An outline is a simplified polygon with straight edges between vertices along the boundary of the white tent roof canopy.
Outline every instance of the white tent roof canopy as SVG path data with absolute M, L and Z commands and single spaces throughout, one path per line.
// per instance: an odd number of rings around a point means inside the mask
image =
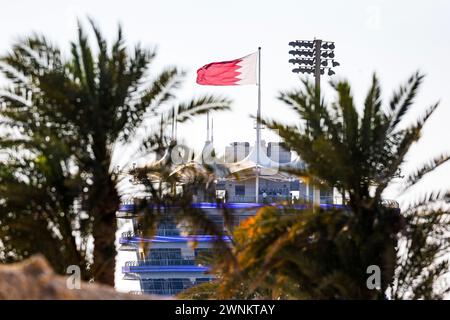
M 289 174 L 281 170 L 284 168 L 303 168 L 305 163 L 298 157 L 287 163 L 280 163 L 271 159 L 267 155 L 267 149 L 264 144 L 261 144 L 259 152 L 259 164 L 258 164 L 257 150 L 256 145 L 252 147 L 248 155 L 243 159 L 237 162 L 228 163 L 222 162 L 223 157 L 218 158 L 212 155 L 214 148 L 212 143 L 208 141 L 205 144 L 201 153 L 197 154 L 194 159 L 184 164 L 177 166 L 171 173 L 176 174 L 185 168 L 190 167 L 199 171 L 202 171 L 203 164 L 209 164 L 218 177 L 229 178 L 248 179 L 256 175 L 256 168 L 259 168 L 260 177 L 272 180 L 286 180 L 290 178 Z M 153 163 L 153 165 L 164 165 L 167 161 L 170 155 L 167 153 L 159 160 Z
M 292 168 L 297 168 L 302 167 L 303 163 L 299 156 L 290 162 L 286 163 L 280 163 L 271 159 L 267 156 L 266 147 L 263 145 L 261 145 L 259 155 L 259 164 L 257 165 L 258 161 L 257 154 L 257 149 L 254 145 L 251 149 L 247 157 L 238 162 L 226 164 L 231 173 L 237 173 L 241 171 L 246 170 L 253 168 L 260 167 L 260 173 L 263 177 L 265 172 L 270 175 L 280 171 L 280 169 L 289 167 Z

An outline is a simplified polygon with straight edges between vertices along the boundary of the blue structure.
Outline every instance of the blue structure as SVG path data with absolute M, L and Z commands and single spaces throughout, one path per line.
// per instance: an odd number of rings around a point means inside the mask
M 230 172 L 238 174 L 240 178 L 226 177 L 218 180 L 215 186 L 216 196 L 222 199 L 221 208 L 217 203 L 201 202 L 202 198 L 200 194 L 191 206 L 201 209 L 219 228 L 223 228 L 222 206 L 231 210 L 236 225 L 251 216 L 261 207 L 281 200 L 291 202 L 294 198 L 302 200 L 303 205 L 298 205 L 295 209 L 302 210 L 313 203 L 328 206 L 333 206 L 333 191 L 310 186 L 308 182 L 288 175 L 279 170 L 280 163 L 288 166 L 302 167 L 302 162 L 298 159 L 291 161 L 291 153 L 280 144 L 269 143 L 267 150 L 262 144 L 259 165 L 256 165 L 256 160 L 255 148 L 250 149 L 248 143 L 233 143 L 226 151 L 225 157 L 232 161 L 229 165 Z M 135 209 L 133 204 L 123 204 L 117 214 L 118 218 L 132 220 L 132 230 L 123 234 L 119 241 L 121 245 L 120 249 L 136 253 L 136 260 L 127 262 L 122 269 L 125 279 L 139 281 L 142 293 L 165 295 L 174 295 L 195 285 L 213 280 L 214 276 L 207 265 L 202 265 L 198 257 L 210 251 L 213 245 L 214 236 L 204 235 L 187 235 L 182 226 L 177 225 L 169 218 L 165 221 L 160 222 L 155 236 L 151 239 L 142 237 L 138 218 L 134 215 Z M 258 182 L 255 178 L 255 167 L 259 167 Z M 230 237 L 223 237 L 224 242 L 231 242 Z M 195 243 L 195 247 L 189 244 Z
M 132 251 L 136 253 L 137 260 L 128 262 L 121 268 L 125 279 L 140 281 L 141 293 L 163 295 L 175 295 L 182 291 L 195 285 L 213 280 L 214 276 L 210 271 L 208 266 L 200 264 L 196 258 L 204 252 L 208 252 L 212 247 L 215 236 L 207 235 L 192 235 L 186 236 L 182 235 L 182 231 L 173 224 L 167 222 L 159 224 L 156 235 L 152 238 L 145 238 L 140 236 L 136 217 L 132 213 L 133 206 L 123 205 L 117 217 L 131 219 L 136 230 L 124 233 L 120 239 L 121 250 Z M 257 209 L 261 207 L 261 204 L 247 203 L 229 203 L 227 207 L 234 208 L 236 224 L 255 214 Z M 201 208 L 219 224 L 223 224 L 219 216 L 220 210 L 212 203 L 194 203 L 193 206 Z M 142 244 L 149 247 L 147 256 L 143 255 Z M 225 235 L 222 240 L 228 243 L 232 240 Z M 305 209 L 306 205 L 293 206 L 300 210 Z M 339 205 L 320 204 L 322 207 L 339 206 Z M 196 247 L 192 248 L 189 244 L 196 242 Z
M 174 295 L 197 284 L 214 280 L 214 275 L 209 273 L 209 267 L 200 263 L 197 258 L 202 254 L 210 251 L 217 236 L 205 235 L 183 235 L 183 231 L 170 221 L 159 222 L 156 234 L 152 239 L 141 237 L 137 217 L 133 214 L 134 206 L 130 205 L 122 205 L 117 217 L 124 219 L 131 219 L 134 231 L 123 233 L 119 240 L 121 250 L 136 252 L 136 260 L 127 262 L 122 268 L 125 279 L 139 281 L 142 293 L 162 295 Z M 226 205 L 236 212 L 236 224 L 254 214 L 259 207 L 254 204 L 232 203 Z M 219 210 L 215 204 L 209 203 L 193 203 L 194 207 L 201 208 L 219 227 L 224 225 Z M 226 242 L 232 241 L 225 235 L 222 240 Z M 148 248 L 147 255 L 144 254 L 143 245 Z M 189 244 L 196 242 L 195 249 Z

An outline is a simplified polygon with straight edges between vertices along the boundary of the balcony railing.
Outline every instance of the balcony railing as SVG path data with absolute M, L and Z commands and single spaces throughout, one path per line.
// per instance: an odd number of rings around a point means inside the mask
M 158 236 L 179 236 L 180 234 L 180 230 L 178 229 L 158 229 L 155 235 Z M 142 234 L 136 234 L 133 232 L 123 232 L 121 236 L 121 237 L 125 239 L 129 239 L 137 237 L 142 237 Z
M 268 195 L 265 197 L 259 194 L 259 204 L 255 204 L 256 198 L 255 196 L 235 196 L 227 197 L 225 205 L 235 209 L 242 206 L 249 206 L 249 208 L 257 207 L 265 203 L 274 203 L 284 201 L 295 204 L 313 204 L 313 197 L 308 197 L 302 196 L 299 198 L 292 198 L 291 196 L 281 195 L 283 196 L 275 195 Z M 320 204 L 327 206 L 328 205 L 345 205 L 344 200 L 342 196 L 320 196 Z M 177 229 L 160 228 L 155 235 L 164 236 L 176 236 L 180 235 L 179 230 Z M 192 205 L 195 207 L 209 209 L 218 207 L 217 203 L 212 202 L 210 203 L 196 203 Z M 399 209 L 399 205 L 397 201 L 388 199 L 383 199 L 382 204 L 387 207 Z M 123 237 L 126 238 L 134 237 L 140 235 L 124 234 Z M 225 198 L 221 200 L 225 202 Z
M 170 296 L 175 295 L 183 291 L 183 288 L 166 288 L 162 289 L 147 289 L 140 293 L 142 294 L 157 295 Z
M 281 201 L 287 201 L 291 200 L 291 197 L 286 195 L 284 196 L 266 195 L 268 196 L 264 197 L 260 194 L 258 199 L 260 203 L 271 203 Z M 230 196 L 227 200 L 228 202 L 239 203 L 255 203 L 256 201 L 256 196 L 252 196 L 244 195 L 246 196 L 233 195 L 235 196 Z
M 167 259 L 164 261 L 154 259 L 150 261 L 130 261 L 125 263 L 125 266 L 122 267 L 122 271 L 124 274 L 133 273 L 139 274 L 140 273 L 156 272 L 159 273 L 187 273 L 202 274 L 202 276 L 206 272 L 210 271 L 210 267 L 196 263 L 195 260 L 181 259 Z
M 230 196 L 227 200 L 227 202 L 242 203 L 253 203 L 256 201 L 256 197 L 254 196 L 240 196 L 236 195 L 234 196 Z
M 147 260 L 129 261 L 125 263 L 126 268 L 127 267 L 133 267 L 156 266 L 193 266 L 197 265 L 196 260 L 195 262 L 195 257 L 189 257 L 191 256 L 184 258 L 180 259 L 158 258 L 154 258 Z
M 123 232 L 121 235 L 122 238 L 128 239 L 132 238 L 136 236 L 133 232 L 129 232 L 129 231 L 127 232 Z
M 285 201 L 292 202 L 295 200 L 289 195 L 267 195 L 264 197 L 260 194 L 258 199 L 260 203 L 272 203 Z M 234 196 L 230 196 L 227 200 L 228 202 L 241 203 L 253 203 L 257 200 L 255 196 L 240 196 L 236 195 Z M 320 204 L 337 204 L 340 198 L 333 196 L 320 196 Z M 313 197 L 302 197 L 294 199 L 301 203 L 313 203 Z

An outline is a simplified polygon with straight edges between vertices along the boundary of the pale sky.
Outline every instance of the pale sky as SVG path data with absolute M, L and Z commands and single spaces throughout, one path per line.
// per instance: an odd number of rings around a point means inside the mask
M 133 45 L 139 41 L 145 46 L 158 47 L 158 56 L 153 66 L 156 71 L 167 65 L 175 64 L 188 71 L 184 89 L 179 92 L 182 99 L 208 92 L 228 96 L 234 100 L 232 112 L 214 115 L 215 146 L 220 150 L 231 141 L 255 141 L 253 122 L 248 116 L 256 113 L 257 93 L 256 86 L 226 87 L 206 87 L 195 84 L 195 70 L 207 63 L 238 58 L 262 48 L 262 115 L 292 122 L 292 112 L 275 98 L 279 91 L 299 86 L 298 76 L 292 73 L 288 61 L 289 41 L 320 39 L 336 42 L 336 59 L 342 66 L 335 68 L 334 79 L 345 78 L 351 82 L 356 103 L 361 106 L 373 72 L 378 73 L 385 98 L 390 97 L 393 90 L 416 70 L 422 70 L 427 76 L 414 107 L 414 115 L 422 114 L 430 104 L 440 100 L 442 104 L 425 127 L 422 141 L 409 154 L 407 168 L 414 168 L 423 161 L 442 152 L 450 152 L 450 94 L 448 76 L 450 69 L 450 2 L 445 0 L 423 1 L 331 1 L 302 1 L 296 0 L 264 1 L 208 0 L 122 1 L 50 0 L 30 1 L 3 1 L 0 13 L 0 50 L 3 54 L 16 38 L 35 32 L 42 33 L 66 49 L 76 34 L 76 19 L 92 16 L 110 40 L 115 37 L 118 22 L 122 23 L 128 44 Z M 198 149 L 203 145 L 205 138 L 205 118 L 199 118 L 184 128 L 179 128 L 179 138 L 185 138 L 190 145 Z M 446 166 L 427 180 L 419 191 L 450 187 L 450 167 Z M 396 198 L 395 188 L 390 188 L 385 197 Z M 323 84 L 328 101 L 333 98 L 333 93 Z M 263 139 L 274 140 L 274 136 L 263 131 Z M 323 75 L 322 84 L 331 78 Z

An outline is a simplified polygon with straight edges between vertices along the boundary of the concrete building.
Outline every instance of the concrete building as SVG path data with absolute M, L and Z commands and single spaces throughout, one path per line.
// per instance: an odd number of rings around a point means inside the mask
M 234 142 L 227 146 L 225 148 L 225 155 L 224 155 L 226 164 L 227 163 L 231 163 L 243 160 L 244 158 L 248 156 L 250 149 L 250 144 L 247 142 Z

